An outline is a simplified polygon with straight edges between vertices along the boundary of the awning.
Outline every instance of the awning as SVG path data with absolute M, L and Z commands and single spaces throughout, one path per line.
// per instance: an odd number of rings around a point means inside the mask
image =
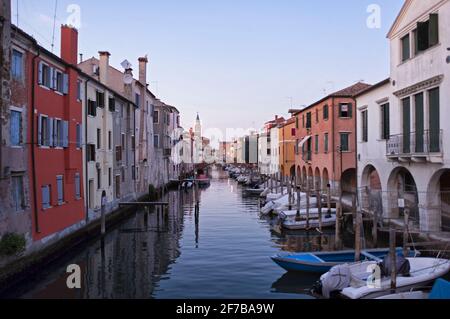
M 300 141 L 298 145 L 299 147 L 299 149 L 303 147 L 303 145 L 313 136 L 307 136 L 305 137 Z

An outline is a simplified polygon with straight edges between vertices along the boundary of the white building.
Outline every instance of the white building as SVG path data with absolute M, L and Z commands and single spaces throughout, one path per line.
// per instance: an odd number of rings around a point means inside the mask
M 270 174 L 276 174 L 280 172 L 280 159 L 279 138 L 279 129 L 278 125 L 274 125 L 270 130 L 270 143 L 271 147 L 270 158 Z
M 358 175 L 360 186 L 369 190 L 373 188 L 381 189 L 380 203 L 385 217 L 401 217 L 402 209 L 398 208 L 404 206 L 410 210 L 411 218 L 422 231 L 440 232 L 450 230 L 450 125 L 444 121 L 450 119 L 450 110 L 447 106 L 450 102 L 450 50 L 450 0 L 407 0 L 388 35 L 390 43 L 390 80 L 383 82 L 357 96 L 358 112 Z
M 271 152 L 270 135 L 268 132 L 264 131 L 259 135 L 258 142 L 258 166 L 260 174 L 269 175 L 270 173 Z

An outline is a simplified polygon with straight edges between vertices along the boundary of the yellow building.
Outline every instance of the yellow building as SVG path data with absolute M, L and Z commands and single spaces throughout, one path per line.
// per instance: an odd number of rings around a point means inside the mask
M 295 153 L 296 131 L 296 121 L 294 116 L 279 126 L 279 163 L 281 170 L 281 172 L 284 176 L 289 177 L 287 176 L 295 177 Z

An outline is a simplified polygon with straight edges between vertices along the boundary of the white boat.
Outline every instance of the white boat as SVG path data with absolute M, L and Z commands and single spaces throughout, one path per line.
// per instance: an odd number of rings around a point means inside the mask
M 279 215 L 280 213 L 284 211 L 289 210 L 289 201 L 288 197 L 280 204 L 273 208 L 273 212 L 275 215 Z M 301 209 L 306 209 L 307 206 L 306 195 L 305 193 L 301 193 L 301 197 L 300 206 Z M 317 206 L 317 199 L 314 197 L 310 197 L 309 206 L 310 204 L 310 209 L 312 209 Z M 295 198 L 294 195 L 291 204 L 291 209 L 296 208 L 298 204 L 296 200 L 296 196 Z
M 320 227 L 320 223 L 318 218 L 310 218 L 308 223 L 308 219 L 301 219 L 300 221 L 296 221 L 294 217 L 293 219 L 284 220 L 282 223 L 282 226 L 287 229 L 292 230 L 304 230 L 311 229 L 318 228 Z M 335 226 L 336 222 L 336 215 L 333 215 L 329 216 L 323 215 L 322 218 L 322 227 L 324 228 L 331 227 Z
M 417 300 L 421 299 L 423 300 L 427 299 L 432 300 L 440 300 L 438 299 L 446 300 L 450 300 L 450 282 L 440 278 L 436 280 L 431 290 L 432 291 L 426 290 L 412 291 L 394 294 L 386 295 L 375 299 L 388 300 Z
M 351 299 L 372 299 L 391 294 L 391 277 L 382 277 L 378 283 L 370 280 L 373 276 L 373 269 L 377 267 L 377 262 L 371 261 L 358 263 L 340 266 L 346 271 L 338 270 L 343 273 L 348 271 L 350 278 L 348 278 L 349 284 L 344 289 L 339 289 L 342 296 Z M 409 292 L 413 289 L 421 288 L 428 285 L 438 278 L 442 277 L 450 271 L 450 260 L 444 259 L 419 257 L 407 258 L 410 266 L 410 276 L 397 276 L 396 281 L 396 293 Z M 334 276 L 333 269 L 321 277 L 322 284 L 330 280 L 334 280 L 327 276 Z M 341 277 L 341 283 L 344 281 Z
M 297 210 L 283 210 L 285 211 L 281 211 L 278 215 L 279 220 L 285 220 L 295 218 L 297 215 Z M 317 208 L 310 208 L 309 210 L 309 214 L 310 218 L 318 218 L 319 214 L 319 209 Z M 301 209 L 298 213 L 302 216 L 306 216 L 307 214 L 307 210 L 305 209 Z M 328 214 L 328 209 L 326 208 L 322 208 L 322 216 L 324 216 Z M 336 209 L 331 209 L 330 213 L 332 214 L 336 214 Z

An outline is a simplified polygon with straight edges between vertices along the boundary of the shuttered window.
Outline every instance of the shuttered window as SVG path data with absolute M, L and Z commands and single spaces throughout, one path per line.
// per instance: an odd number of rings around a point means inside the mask
M 22 135 L 23 137 L 22 130 L 22 113 L 18 111 L 11 110 L 10 125 L 10 142 L 11 146 L 20 146 L 23 144 Z
M 45 185 L 41 187 L 42 204 L 42 208 L 44 209 L 47 209 L 51 207 L 51 186 L 49 185 Z
M 13 78 L 20 81 L 23 80 L 24 76 L 23 77 L 24 72 L 23 55 L 24 54 L 16 50 L 12 50 L 11 72 L 11 73 L 13 77 Z
M 96 94 L 96 102 L 98 103 L 96 103 L 99 108 L 104 108 L 105 106 L 105 94 L 103 92 L 97 91 Z
M 441 145 L 440 136 L 440 88 L 436 88 L 428 91 L 429 97 L 429 121 L 430 133 L 429 131 L 430 137 L 430 152 L 442 152 L 440 145 Z
M 319 135 L 315 135 L 315 153 L 318 154 L 319 152 Z
M 349 133 L 340 133 L 341 151 L 342 152 L 346 152 L 350 151 L 349 144 Z
M 114 112 L 115 112 L 116 108 L 115 106 L 116 102 L 115 103 L 115 98 L 111 97 L 110 97 L 108 102 L 109 106 L 109 111 Z
M 407 154 L 410 153 L 411 149 L 410 147 L 411 141 L 410 135 L 411 131 L 411 108 L 410 104 L 411 99 L 409 97 L 402 100 L 402 107 L 403 129 L 403 153 Z
M 23 184 L 23 176 L 19 175 L 21 176 L 12 176 L 11 181 L 12 186 L 11 188 L 13 203 L 13 208 L 15 212 L 22 211 L 25 207 L 24 191 Z
M 390 105 L 391 104 L 388 103 L 381 105 L 380 109 L 381 111 L 381 139 L 386 140 L 390 139 Z
M 96 116 L 96 112 L 97 104 L 95 101 L 89 100 L 88 101 L 88 115 L 96 117 L 94 116 Z
M 82 147 L 82 125 L 80 124 L 76 124 L 76 147 L 79 149 L 83 148 Z
M 362 133 L 362 142 L 368 142 L 368 110 L 365 110 L 361 112 L 361 116 L 362 128 L 361 127 Z
M 81 197 L 81 182 L 80 175 L 81 174 L 77 173 L 75 175 L 75 197 L 76 199 L 80 199 Z
M 409 59 L 410 57 L 410 35 L 408 34 L 401 39 L 402 53 L 402 61 L 405 61 Z
M 415 151 L 416 153 L 420 153 L 424 152 L 424 99 L 424 95 L 423 93 L 419 93 L 414 96 L 415 106 L 414 105 L 415 111 Z
M 330 134 L 326 133 L 324 135 L 324 152 L 327 153 L 328 153 L 329 149 L 329 135 Z
M 339 116 L 342 118 L 352 118 L 352 104 L 350 103 L 341 103 L 339 106 Z
M 327 105 L 325 105 L 323 109 L 323 116 L 324 120 L 327 120 L 329 117 L 329 106 Z
M 64 179 L 62 175 L 58 175 L 56 178 L 57 184 L 57 195 L 58 205 L 60 205 L 64 204 Z

